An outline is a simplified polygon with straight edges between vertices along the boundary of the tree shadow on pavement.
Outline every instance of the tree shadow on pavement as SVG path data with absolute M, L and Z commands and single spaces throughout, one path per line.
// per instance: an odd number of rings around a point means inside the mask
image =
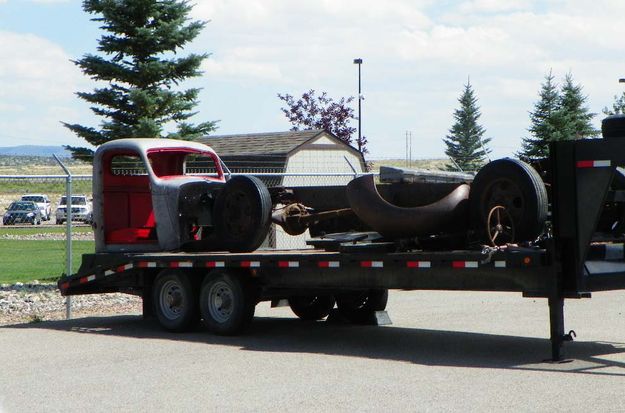
M 197 331 L 176 334 L 163 331 L 155 320 L 144 320 L 139 316 L 115 316 L 111 317 L 93 317 L 63 321 L 54 321 L 6 326 L 0 328 L 41 329 L 142 339 L 163 339 L 238 347 L 244 351 L 306 353 L 344 356 L 415 363 L 421 365 L 532 370 L 617 376 L 625 376 L 625 343 L 593 342 L 574 341 L 565 344 L 566 356 L 572 360 L 567 363 L 556 363 L 544 362 L 551 354 L 550 341 L 546 338 L 525 337 L 387 326 L 366 326 L 320 322 L 305 322 L 298 319 L 256 317 L 249 330 L 243 335 L 232 337 L 215 336 L 198 327 Z M 622 355 L 623 361 L 614 360 L 614 355 Z

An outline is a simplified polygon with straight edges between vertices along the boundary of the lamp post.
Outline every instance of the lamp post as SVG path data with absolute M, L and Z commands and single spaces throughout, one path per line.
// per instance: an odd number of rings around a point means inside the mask
M 353 63 L 358 65 L 358 142 L 357 140 L 358 147 L 359 152 L 362 150 L 361 145 L 362 138 L 361 127 L 361 103 L 362 99 L 361 90 L 361 65 L 363 61 L 361 58 L 353 59 Z

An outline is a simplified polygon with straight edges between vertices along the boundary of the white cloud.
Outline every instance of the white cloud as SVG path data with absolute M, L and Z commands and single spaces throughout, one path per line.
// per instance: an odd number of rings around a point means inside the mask
M 570 70 L 588 95 L 590 108 L 596 113 L 624 89 L 616 81 L 625 74 L 620 57 L 625 30 L 620 20 L 625 13 L 625 3 L 611 0 L 472 0 L 449 2 L 430 0 L 343 0 L 195 0 L 191 18 L 211 21 L 195 42 L 184 50 L 213 53 L 202 65 L 203 76 L 183 85 L 203 86 L 198 109 L 203 119 L 222 119 L 220 133 L 289 129 L 289 124 L 281 116 L 276 93 L 298 94 L 312 88 L 335 97 L 355 95 L 357 91 L 356 67 L 352 64 L 352 58 L 363 57 L 363 131 L 369 139 L 371 152 L 376 156 L 402 156 L 405 130 L 411 130 L 420 143 L 417 154 L 427 157 L 442 156 L 441 139 L 449 128 L 457 99 L 468 76 L 475 87 L 488 136 L 492 136 L 497 156 L 511 155 L 518 146 L 518 139 L 527 133 L 528 117 L 545 74 L 551 68 L 559 81 Z M 91 89 L 91 85 L 71 62 L 63 47 L 39 37 L 12 33 L 0 33 L 0 99 L 3 116 L 0 120 L 0 128 L 37 127 L 42 123 L 58 136 L 68 136 L 53 119 L 93 124 L 86 104 L 74 96 L 74 91 Z M 23 113 L 42 112 L 28 118 Z
M 418 148 L 427 156 L 441 155 L 439 140 L 451 124 L 451 115 L 464 82 L 470 75 L 479 98 L 485 124 L 498 156 L 511 155 L 518 146 L 519 138 L 527 134 L 528 116 L 545 75 L 551 68 L 559 81 L 570 70 L 589 96 L 588 105 L 597 113 L 621 90 L 615 79 L 625 75 L 620 58 L 625 29 L 621 22 L 625 9 L 625 3 L 612 0 L 585 1 L 581 0 L 471 0 L 449 4 L 433 1 L 395 0 L 391 2 L 367 1 L 304 0 L 295 3 L 284 0 L 200 0 L 193 12 L 195 18 L 211 20 L 199 44 L 214 53 L 207 67 L 206 85 L 217 82 L 225 75 L 248 85 L 258 79 L 257 90 L 296 93 L 312 88 L 326 90 L 335 96 L 355 95 L 355 71 L 350 60 L 355 57 L 363 57 L 363 90 L 367 98 L 363 105 L 363 126 L 373 153 L 385 154 L 392 147 L 401 152 L 404 131 L 411 130 L 428 144 Z M 254 99 L 253 87 L 244 91 L 248 99 Z M 229 114 L 218 114 L 227 126 Z
M 24 141 L 14 143 L 49 143 L 52 138 L 59 143 L 76 138 L 60 124 L 61 120 L 72 121 L 72 117 L 78 117 L 80 111 L 74 109 L 76 98 L 74 92 L 88 87 L 88 82 L 61 47 L 43 38 L 30 34 L 6 32 L 0 32 L 0 66 L 0 99 L 3 115 L 0 121 L 0 138 L 18 138 Z M 58 108 L 65 108 L 60 112 L 67 116 L 63 118 L 54 115 L 58 113 Z

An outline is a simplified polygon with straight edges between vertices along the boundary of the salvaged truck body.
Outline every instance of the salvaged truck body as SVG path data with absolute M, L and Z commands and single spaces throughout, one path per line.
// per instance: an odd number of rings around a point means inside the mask
M 446 200 L 440 209 L 430 207 L 446 197 L 438 195 L 424 205 L 400 206 L 388 187 L 363 180 L 351 186 L 342 198 L 365 197 L 352 203 L 349 212 L 334 212 L 334 225 L 322 220 L 329 211 L 319 207 L 325 202 L 332 205 L 339 197 L 319 201 L 324 189 L 293 188 L 288 192 L 294 203 L 304 205 L 319 200 L 316 210 L 309 205 L 295 208 L 295 230 L 305 223 L 314 237 L 309 243 L 316 248 L 283 251 L 256 249 L 257 245 L 219 245 L 219 238 L 240 227 L 264 227 L 250 235 L 259 239 L 265 230 L 271 211 L 266 211 L 267 195 L 259 185 L 241 191 L 238 184 L 224 196 L 231 180 L 215 152 L 202 145 L 178 144 L 153 150 L 154 141 L 106 146 L 96 158 L 94 168 L 94 222 L 96 234 L 96 253 L 84 255 L 79 272 L 58 281 L 63 295 L 121 292 L 142 296 L 145 316 L 156 316 L 165 329 L 182 332 L 201 319 L 209 331 L 218 334 L 237 334 L 253 319 L 255 305 L 261 301 L 287 299 L 296 316 L 309 320 L 323 319 L 333 310 L 351 322 L 367 322 L 386 306 L 387 289 L 453 290 L 519 292 L 526 296 L 547 298 L 549 306 L 552 356 L 555 361 L 563 357 L 563 343 L 572 337 L 564 333 L 564 298 L 589 298 L 594 291 L 625 289 L 625 237 L 619 228 L 623 224 L 625 196 L 620 166 L 625 166 L 625 151 L 619 138 L 552 143 L 547 168 L 539 174 L 516 161 L 497 163 L 479 172 L 469 187 L 458 190 L 463 183 L 452 184 L 455 201 Z M 417 236 L 409 237 L 391 221 L 412 208 L 421 213 L 440 214 L 444 209 L 445 233 L 437 233 L 414 218 Z M 206 155 L 214 164 L 206 176 L 185 173 L 185 162 L 179 160 L 166 167 L 159 164 L 168 154 L 178 158 L 183 159 L 190 153 Z M 138 155 L 147 169 L 136 179 L 111 174 L 113 156 Z M 325 231 L 356 220 L 363 226 L 355 231 L 331 234 Z M 358 212 L 364 201 L 392 219 L 379 219 L 369 210 Z M 234 201 L 249 205 L 232 216 L 217 209 L 232 207 Z M 270 190 L 274 213 L 287 202 Z M 396 209 L 366 200 L 376 194 Z M 260 208 L 262 221 L 244 218 Z

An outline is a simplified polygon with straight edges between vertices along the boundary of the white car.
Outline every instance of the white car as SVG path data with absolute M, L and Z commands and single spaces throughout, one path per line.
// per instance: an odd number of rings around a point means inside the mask
M 72 195 L 71 200 L 71 208 L 72 221 L 81 221 L 86 223 L 90 223 L 92 219 L 92 201 L 85 195 Z M 63 224 L 67 219 L 67 201 L 66 196 L 62 196 L 59 202 L 55 215 L 57 224 Z
M 44 222 L 50 220 L 51 212 L 51 203 L 48 196 L 44 194 L 26 194 L 21 197 L 21 201 L 30 201 L 35 203 L 41 212 L 41 218 Z

